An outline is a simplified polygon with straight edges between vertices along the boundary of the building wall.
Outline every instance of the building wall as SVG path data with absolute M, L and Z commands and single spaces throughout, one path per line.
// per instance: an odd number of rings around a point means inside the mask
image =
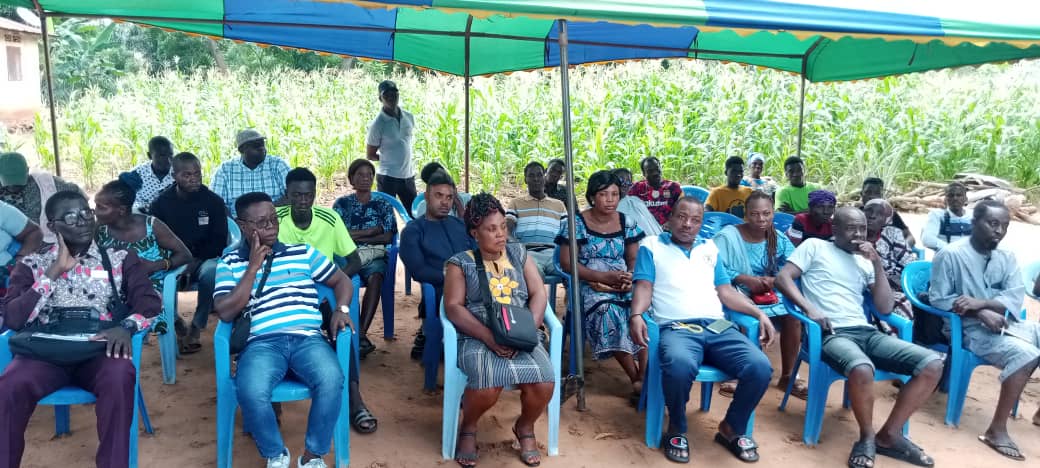
M 31 123 L 35 113 L 41 109 L 42 103 L 39 48 L 38 43 L 40 37 L 34 34 L 0 29 L 0 122 L 10 125 Z M 9 81 L 11 72 L 8 68 L 9 55 L 8 47 L 18 48 L 21 60 L 20 65 L 20 81 Z

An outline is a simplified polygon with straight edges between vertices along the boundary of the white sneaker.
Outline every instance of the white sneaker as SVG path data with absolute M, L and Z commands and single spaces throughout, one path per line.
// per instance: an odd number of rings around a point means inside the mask
M 283 453 L 276 457 L 267 459 L 267 468 L 290 468 L 291 461 L 290 454 L 288 449 L 284 449 Z
M 299 456 L 297 462 L 298 468 L 327 468 L 326 464 L 321 457 L 315 458 L 311 460 L 305 464 L 302 461 L 302 456 Z

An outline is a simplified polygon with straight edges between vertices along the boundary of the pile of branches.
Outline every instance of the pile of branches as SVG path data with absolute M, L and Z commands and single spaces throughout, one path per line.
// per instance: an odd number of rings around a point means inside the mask
M 995 177 L 972 173 L 959 173 L 953 179 L 967 186 L 968 210 L 978 201 L 988 199 L 999 201 L 1007 206 L 1013 219 L 1040 226 L 1040 218 L 1037 214 L 1038 208 L 1026 199 L 1025 190 L 1014 186 L 1005 180 Z M 907 193 L 889 198 L 890 203 L 899 211 L 924 212 L 932 209 L 945 207 L 945 191 L 947 184 L 926 181 L 916 182 L 917 188 Z

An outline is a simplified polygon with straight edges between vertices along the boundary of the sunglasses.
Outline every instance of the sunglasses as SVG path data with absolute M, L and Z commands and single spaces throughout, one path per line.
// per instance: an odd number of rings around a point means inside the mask
M 89 209 L 83 209 L 77 212 L 69 212 L 67 213 L 56 219 L 66 225 L 76 225 L 81 220 L 85 222 L 90 222 L 95 220 L 95 214 L 94 210 L 87 208 Z

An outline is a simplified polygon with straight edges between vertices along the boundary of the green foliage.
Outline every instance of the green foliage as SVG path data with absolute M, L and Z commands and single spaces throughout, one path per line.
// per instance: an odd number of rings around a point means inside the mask
M 267 134 L 269 153 L 286 157 L 292 164 L 310 166 L 328 188 L 334 179 L 343 180 L 348 162 L 365 155 L 365 127 L 379 110 L 375 87 L 386 76 L 399 82 L 404 108 L 416 115 L 415 166 L 437 159 L 459 177 L 464 170 L 463 85 L 461 78 L 390 70 L 382 64 L 364 64 L 359 68 L 305 72 L 283 69 L 248 71 L 240 67 L 225 76 L 214 71 L 185 74 L 169 71 L 149 75 L 142 70 L 114 83 L 111 96 L 99 87 L 89 88 L 58 111 L 63 161 L 93 184 L 130 167 L 143 153 L 147 138 L 158 133 L 171 137 L 179 150 L 194 151 L 201 159 L 209 177 L 220 162 L 237 156 L 231 140 L 238 129 L 252 126 Z M 917 180 L 943 181 L 962 171 L 976 171 L 1008 179 L 1025 188 L 1040 185 L 1040 87 L 1038 62 L 901 76 L 853 83 L 808 85 L 803 154 L 810 178 L 846 195 L 858 189 L 863 177 L 879 176 L 895 187 L 909 188 Z M 577 176 L 580 180 L 601 168 L 628 167 L 638 174 L 638 161 L 649 154 L 661 157 L 666 177 L 688 184 L 711 186 L 721 184 L 724 158 L 759 150 L 769 156 L 765 173 L 782 180 L 782 158 L 796 154 L 798 115 L 798 79 L 792 75 L 738 65 L 673 60 L 666 69 L 650 62 L 580 67 L 572 71 L 573 137 Z M 563 155 L 559 79 L 554 71 L 474 79 L 472 94 L 471 137 L 473 192 L 522 184 L 522 167 L 532 159 L 543 161 Z M 37 145 L 42 152 L 50 142 L 47 125 L 37 125 Z

